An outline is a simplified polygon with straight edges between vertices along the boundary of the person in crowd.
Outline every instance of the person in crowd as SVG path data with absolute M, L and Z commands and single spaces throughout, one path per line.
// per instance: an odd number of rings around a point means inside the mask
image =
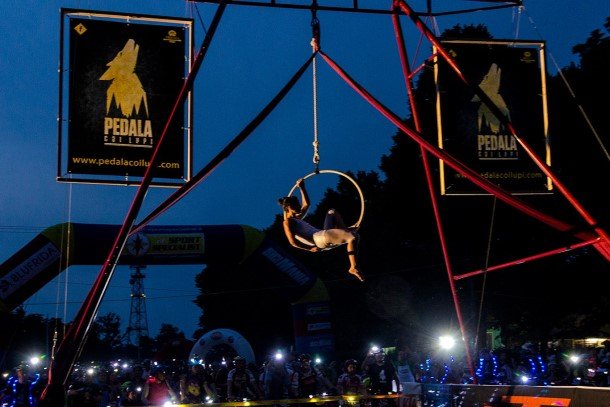
M 7 380 L 7 393 L 5 398 L 9 400 L 8 406 L 29 407 L 37 405 L 38 398 L 36 394 L 36 390 L 40 375 L 37 374 L 30 376 L 25 366 L 19 365 L 14 370 L 14 375 Z
M 598 354 L 599 368 L 604 372 L 605 380 L 600 381 L 602 386 L 607 387 L 610 385 L 610 379 L 609 375 L 610 371 L 610 340 L 606 340 L 602 343 L 603 347 Z
M 124 377 L 120 380 L 121 384 L 120 386 L 121 390 L 121 399 L 125 400 L 129 399 L 129 405 L 145 405 L 145 400 L 143 396 L 143 392 L 146 384 L 146 378 L 149 376 L 144 376 L 144 368 L 139 364 L 134 366 L 125 373 Z
M 176 402 L 178 398 L 176 393 L 168 379 L 167 374 L 164 368 L 159 367 L 152 369 L 152 375 L 146 382 L 143 392 L 143 396 L 148 405 L 161 406 L 168 402 Z
M 497 368 L 497 363 L 494 354 L 488 349 L 484 348 L 479 351 L 479 361 L 476 372 L 477 379 L 479 384 L 496 384 Z
M 233 361 L 234 365 L 234 368 L 228 372 L 226 385 L 227 391 L 227 401 L 241 401 L 244 399 L 258 399 L 262 398 L 262 394 L 261 394 L 254 375 L 251 370 L 247 368 L 245 359 L 240 356 L 236 356 Z
M 120 406 L 145 406 L 146 402 L 142 398 L 142 390 L 138 390 L 137 388 L 131 387 L 131 382 L 124 382 L 121 388 L 121 392 L 122 396 L 121 397 Z
M 531 342 L 526 342 L 519 348 L 515 354 L 517 359 L 514 371 L 516 380 L 515 384 L 540 385 L 548 385 L 547 374 L 547 369 L 546 364 L 542 357 L 537 350 L 537 346 Z
M 279 353 L 270 358 L 265 367 L 262 381 L 263 385 L 263 394 L 265 399 L 270 400 L 278 400 L 288 398 L 289 373 L 285 361 L 283 354 Z
M 395 367 L 391 361 L 386 356 L 382 348 L 377 348 L 372 351 L 373 359 L 373 363 L 368 363 L 365 369 L 366 375 L 369 380 L 369 389 L 367 389 L 368 393 L 372 395 L 385 395 L 398 391 L 400 384 L 400 380 Z M 395 405 L 394 400 L 388 398 L 386 405 Z M 373 400 L 371 405 L 375 406 L 379 405 L 378 400 Z
M 97 371 L 94 382 L 98 390 L 97 405 L 100 407 L 106 407 L 115 403 L 120 396 L 116 382 L 111 382 L 112 377 L 107 370 L 102 368 Z
M 399 389 L 403 395 L 399 400 L 399 407 L 409 407 L 415 405 L 417 395 L 421 393 L 420 385 L 416 382 L 412 367 L 414 363 L 413 360 L 413 355 L 405 345 L 402 350 L 398 351 L 396 368 L 400 383 L 400 387 Z
M 513 383 L 513 379 L 514 375 L 513 369 L 511 361 L 511 357 L 508 349 L 500 348 L 496 353 L 498 354 L 497 361 L 498 367 L 496 376 L 496 380 L 497 384 L 506 385 Z
M 264 385 L 266 374 L 267 368 L 269 364 L 269 360 L 265 360 L 258 368 L 258 373 L 257 380 L 261 394 L 265 397 L 265 392 Z
M 325 386 L 325 393 L 333 395 L 336 394 L 336 384 L 338 376 L 336 372 L 334 372 L 330 365 L 325 364 L 321 358 L 317 358 L 314 362 L 314 366 L 322 375 L 324 379 L 324 382 L 330 384 Z
M 107 377 L 107 383 L 109 390 L 111 402 L 110 405 L 112 405 L 113 400 L 118 407 L 122 395 L 121 392 L 121 378 L 118 372 L 111 370 L 107 370 L 108 379 Z
M 230 370 L 227 361 L 223 358 L 216 369 L 213 375 L 215 388 L 217 397 L 217 401 L 222 402 L 228 401 L 227 398 L 227 377 Z
M 350 264 L 348 272 L 359 280 L 364 281 L 357 264 L 357 244 L 358 236 L 356 232 L 346 227 L 340 214 L 333 209 L 328 210 L 323 229 L 316 228 L 303 219 L 310 204 L 304 180 L 299 178 L 297 185 L 301 193 L 301 204 L 296 196 L 281 197 L 278 201 L 283 210 L 283 230 L 291 246 L 307 251 L 314 252 L 341 244 L 346 244 L 348 257 Z
M 197 363 L 192 365 L 189 372 L 181 376 L 179 385 L 180 389 L 180 399 L 182 403 L 190 404 L 199 403 L 204 403 L 207 401 L 216 399 L 213 383 L 207 373 L 206 373 L 203 365 Z
M 343 395 L 366 395 L 366 390 L 362 378 L 358 373 L 358 362 L 354 359 L 349 359 L 344 362 L 344 372 L 338 378 L 336 383 L 338 394 Z
M 549 385 L 554 386 L 564 386 L 570 384 L 570 368 L 568 358 L 564 357 L 561 351 L 555 351 L 550 354 L 547 358 L 548 364 L 548 377 Z
M 95 407 L 98 405 L 97 401 L 99 397 L 99 388 L 94 381 L 93 372 L 92 370 L 82 375 L 74 375 L 73 380 L 67 390 L 66 397 L 67 395 L 67 407 L 74 407 L 81 406 L 86 407 Z
M 265 364 L 261 365 L 257 365 L 256 363 L 252 362 L 247 364 L 247 368 L 252 372 L 255 378 L 255 384 L 257 388 L 257 394 L 259 394 L 262 399 L 264 395 L 263 383 L 264 379 L 264 372 Z
M 299 353 L 295 351 L 290 351 L 286 356 L 286 358 L 285 365 L 290 375 L 291 376 L 293 372 L 299 369 L 300 368 L 300 364 L 299 359 L 300 353 Z
M 409 352 L 406 350 L 400 350 L 397 355 L 397 373 L 401 383 L 410 383 L 415 382 L 415 379 L 409 358 Z
M 606 365 L 610 365 L 610 340 L 606 340 L 602 342 L 603 347 L 599 349 L 598 354 L 597 352 L 597 357 L 600 363 Z
M 325 372 L 323 372 L 325 376 L 329 381 L 331 383 L 337 383 L 337 380 L 340 374 L 342 373 L 341 368 L 336 360 L 332 360 L 328 365 Z
M 312 395 L 336 391 L 335 386 L 316 368 L 311 363 L 311 356 L 308 354 L 301 354 L 298 358 L 299 364 L 295 368 L 290 378 L 290 396 L 296 398 L 306 398 Z

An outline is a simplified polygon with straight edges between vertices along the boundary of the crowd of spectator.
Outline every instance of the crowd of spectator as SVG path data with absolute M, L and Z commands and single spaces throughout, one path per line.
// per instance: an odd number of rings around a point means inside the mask
M 198 360 L 188 362 L 175 360 L 161 364 L 147 362 L 133 365 L 119 361 L 104 365 L 92 363 L 88 365 L 77 364 L 72 373 L 66 395 L 67 407 L 144 406 L 161 406 L 167 403 L 198 404 L 209 402 L 219 402 L 253 400 L 279 400 L 308 398 L 315 395 L 351 395 L 386 394 L 398 391 L 399 381 L 395 368 L 381 349 L 373 353 L 361 364 L 354 359 L 347 360 L 340 368 L 335 361 L 327 365 L 317 362 L 308 354 L 276 354 L 260 366 L 249 364 L 239 355 L 228 361 L 224 360 L 216 364 L 206 364 Z M 1 405 L 14 406 L 36 406 L 46 382 L 46 375 L 27 371 L 26 366 L 20 366 L 14 370 L 14 375 L 4 379 Z
M 200 360 L 183 361 L 174 360 L 159 364 L 147 361 L 139 364 L 131 364 L 119 361 L 104 364 L 75 365 L 66 394 L 67 406 L 75 407 L 128 406 L 160 406 L 166 403 L 197 404 L 212 402 L 255 400 L 279 400 L 307 398 L 316 395 L 346 395 L 365 396 L 409 393 L 415 384 L 467 384 L 548 385 L 609 386 L 608 371 L 610 356 L 610 342 L 606 341 L 603 349 L 585 349 L 567 352 L 559 350 L 549 351 L 543 358 L 530 343 L 514 349 L 481 350 L 475 363 L 474 375 L 463 359 L 454 357 L 447 353 L 421 357 L 405 349 L 389 355 L 381 349 L 373 349 L 361 360 L 349 359 L 341 363 L 334 361 L 324 365 L 307 354 L 273 355 L 260 366 L 249 363 L 241 355 L 209 365 Z M 44 372 L 28 371 L 27 366 L 19 366 L 9 375 L 2 377 L 2 406 L 36 406 L 41 392 L 46 384 Z M 371 407 L 394 406 L 405 407 L 409 402 L 363 397 Z
M 603 348 L 559 349 L 548 349 L 541 353 L 532 343 L 527 342 L 521 346 L 510 349 L 502 348 L 492 350 L 482 349 L 474 361 L 474 376 L 464 358 L 456 358 L 447 353 L 428 356 L 420 360 L 416 356 L 411 358 L 410 364 L 414 367 L 413 373 L 417 382 L 424 383 L 453 384 L 466 384 L 470 383 L 485 384 L 509 385 L 560 386 L 587 386 L 606 387 L 610 386 L 609 378 L 610 362 L 610 341 L 606 341 Z

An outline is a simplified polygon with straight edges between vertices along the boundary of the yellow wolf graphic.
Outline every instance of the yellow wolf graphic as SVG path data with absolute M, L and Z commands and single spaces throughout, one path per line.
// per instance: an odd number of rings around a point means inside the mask
M 108 113 L 113 100 L 124 116 L 129 118 L 133 114 L 138 113 L 143 102 L 147 117 L 148 114 L 147 96 L 138 77 L 134 72 L 139 51 L 139 47 L 133 39 L 129 39 L 126 43 L 122 50 L 118 52 L 114 59 L 106 64 L 108 68 L 99 80 L 108 81 L 112 81 L 106 93 L 106 113 Z
M 480 87 L 484 92 L 505 116 L 509 117 L 509 108 L 499 92 L 501 79 L 501 70 L 496 63 L 492 63 L 488 72 L 479 84 Z M 478 129 L 480 133 L 481 131 L 483 120 L 494 134 L 499 134 L 501 122 L 491 111 L 485 103 L 481 103 L 478 112 Z M 472 101 L 475 102 L 481 101 L 479 97 L 475 95 Z

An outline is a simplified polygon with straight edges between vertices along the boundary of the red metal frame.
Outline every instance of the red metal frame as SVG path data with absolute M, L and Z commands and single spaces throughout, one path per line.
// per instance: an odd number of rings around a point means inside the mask
M 403 73 L 416 129 L 411 129 L 401 118 L 382 104 L 349 76 L 342 68 L 323 52 L 319 53 L 329 66 L 361 96 L 408 136 L 420 145 L 429 189 L 457 316 L 465 345 L 470 371 L 475 373 L 454 281 L 468 276 L 453 276 L 433 186 L 427 152 L 443 161 L 482 189 L 526 214 L 562 232 L 571 232 L 583 242 L 571 247 L 592 245 L 610 262 L 610 237 L 555 176 L 547 165 L 535 155 L 531 148 L 518 135 L 512 124 L 478 86 L 473 86 L 464 76 L 455 62 L 442 46 L 436 37 L 404 0 L 394 0 L 392 14 L 398 48 L 403 69 Z M 573 226 L 535 209 L 490 182 L 443 150 L 436 147 L 422 136 L 416 105 L 414 100 L 410 69 L 398 18 L 398 9 L 408 16 L 418 28 L 436 48 L 438 55 L 443 58 L 466 85 L 470 87 L 503 123 L 537 165 L 555 184 L 557 188 L 591 227 L 593 232 L 575 232 Z M 63 404 L 65 385 L 77 357 L 83 345 L 115 268 L 117 260 L 129 235 L 133 232 L 132 228 L 152 179 L 151 169 L 156 165 L 157 155 L 177 107 L 188 94 L 227 4 L 229 0 L 199 0 L 212 3 L 218 2 L 219 6 L 212 22 L 179 95 L 150 161 L 149 165 L 110 252 L 94 284 L 66 335 L 60 344 L 50 366 L 48 384 L 41 395 L 40 406 L 53 406 Z M 486 269 L 496 269 L 532 260 L 560 252 L 562 248 L 552 251 Z M 173 196 L 177 200 L 195 185 L 191 183 L 184 193 Z M 147 222 L 142 222 L 137 228 L 143 227 Z M 233 150 L 227 150 L 224 158 Z M 164 202 L 168 207 L 173 202 Z M 212 165 L 208 172 L 217 166 Z
M 482 274 L 483 273 L 497 270 L 512 266 L 519 265 L 527 262 L 536 260 L 554 255 L 563 253 L 598 243 L 602 239 L 598 238 L 595 238 L 588 241 L 583 242 L 571 245 L 568 247 L 564 247 L 548 251 L 518 259 L 484 269 L 477 270 L 459 275 L 453 276 L 453 280 L 458 280 Z
M 452 295 L 453 302 L 461 332 L 463 343 L 465 347 L 465 351 L 467 362 L 471 376 L 476 381 L 475 369 L 470 347 L 459 300 L 455 286 L 455 282 L 451 265 L 437 199 L 434 189 L 435 189 L 427 153 L 422 145 L 420 145 L 423 166 L 424 166 L 428 188 L 432 205 L 445 264 Z M 393 24 L 406 87 L 409 99 L 410 107 L 416 130 L 420 132 L 421 128 L 417 105 L 415 101 L 412 80 L 413 73 L 410 68 L 403 35 L 398 14 L 396 12 L 392 17 Z M 396 1 L 393 6 L 396 7 Z
M 76 359 L 84 344 L 116 266 L 119 257 L 144 200 L 147 191 L 153 180 L 152 169 L 157 166 L 159 152 L 166 134 L 178 108 L 183 103 L 191 89 L 195 78 L 197 74 L 226 7 L 226 3 L 222 2 L 217 9 L 216 13 L 198 53 L 193 62 L 191 71 L 187 77 L 179 93 L 155 148 L 146 171 L 122 225 L 116 237 L 112 247 L 93 285 L 53 358 L 50 365 L 47 385 L 43 391 L 40 400 L 41 406 L 57 406 L 62 405 L 65 397 L 65 388 Z

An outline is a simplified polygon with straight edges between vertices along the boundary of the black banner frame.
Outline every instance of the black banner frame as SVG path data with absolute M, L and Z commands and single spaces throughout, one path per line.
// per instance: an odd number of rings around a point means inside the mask
M 448 148 L 452 146 L 451 136 L 455 135 L 467 114 L 454 114 L 461 117 L 452 121 L 446 119 L 443 114 L 448 108 L 444 105 L 449 97 L 444 94 L 446 90 L 441 83 L 443 73 L 440 59 L 435 57 L 434 78 L 436 89 L 437 142 L 440 149 L 446 149 L 482 176 L 514 195 L 551 195 L 553 188 L 552 180 L 543 174 L 527 156 L 513 138 L 512 152 L 506 151 L 506 155 L 514 154 L 519 158 L 481 157 L 482 152 L 478 152 L 479 156 L 475 157 L 465 154 L 461 156 L 454 149 Z M 551 162 L 551 152 L 549 140 L 548 106 L 547 101 L 545 47 L 544 41 L 515 40 L 441 40 L 441 44 L 446 47 L 456 60 L 460 58 L 451 47 L 485 47 L 490 54 L 495 46 L 496 50 L 503 48 L 515 53 L 523 52 L 522 61 L 536 65 L 538 74 L 537 80 L 539 88 L 532 92 L 540 96 L 540 102 L 536 107 L 540 118 L 534 122 L 537 128 L 532 134 L 531 127 L 527 128 L 522 121 L 511 119 L 526 134 L 531 136 L 529 142 L 550 168 Z M 440 195 L 490 195 L 477 188 L 465 179 L 458 181 L 459 174 L 446 167 L 443 161 L 439 159 Z M 463 61 L 459 62 L 465 76 L 477 83 L 482 80 L 486 72 L 473 73 Z M 452 86 L 462 87 L 461 91 L 470 92 L 461 83 L 454 73 L 446 70 L 447 80 L 453 82 Z M 478 161 L 495 164 L 503 160 L 500 166 L 484 168 Z M 512 136 L 504 133 L 496 139 L 510 143 Z M 466 144 L 461 140 L 453 139 L 453 147 L 459 144 Z M 468 99 L 475 95 L 468 93 Z M 475 61 L 467 61 L 472 65 Z M 491 134 L 492 142 L 496 142 Z M 466 148 L 462 145 L 458 148 Z M 465 97 L 466 93 L 460 96 Z
M 124 158 L 118 154 L 112 157 L 111 171 L 97 170 L 93 172 L 70 169 L 70 132 L 72 109 L 76 109 L 70 93 L 73 72 L 70 56 L 71 46 L 70 35 L 73 28 L 70 24 L 81 19 L 95 23 L 129 27 L 131 29 L 146 29 L 154 31 L 167 32 L 159 42 L 163 44 L 176 44 L 182 49 L 173 52 L 181 54 L 179 62 L 177 56 L 173 62 L 176 68 L 179 66 L 180 72 L 174 71 L 173 89 L 165 95 L 163 106 L 168 109 L 173 105 L 180 89 L 189 73 L 193 59 L 194 19 L 89 10 L 61 8 L 59 57 L 58 132 L 57 172 L 56 177 L 57 182 L 138 186 L 146 170 L 146 157 L 140 156 L 135 159 Z M 175 163 L 179 170 L 157 170 L 161 173 L 152 180 L 151 186 L 178 188 L 192 178 L 193 144 L 193 92 L 190 91 L 176 120 L 169 124 L 175 135 L 174 154 L 168 155 L 169 161 Z M 116 120 L 115 127 L 129 123 L 130 134 L 144 131 L 144 120 Z M 160 134 L 169 116 L 169 110 L 158 115 L 154 124 L 155 133 Z M 154 143 L 151 134 L 152 125 L 148 122 L 147 133 L 134 138 L 138 143 L 142 140 Z M 124 148 L 133 157 L 133 150 L 152 152 L 153 148 Z M 111 158 L 99 158 L 105 162 L 110 162 Z M 116 102 L 112 108 L 121 109 Z M 126 145 L 123 147 L 144 147 Z M 144 109 L 144 102 L 139 110 Z M 110 65 L 106 64 L 105 69 Z M 136 163 L 137 167 L 131 164 Z

